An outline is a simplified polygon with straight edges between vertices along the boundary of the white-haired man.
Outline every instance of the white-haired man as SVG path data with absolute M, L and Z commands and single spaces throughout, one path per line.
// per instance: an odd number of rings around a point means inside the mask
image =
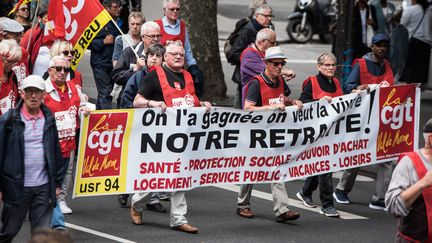
M 185 52 L 181 42 L 169 42 L 166 47 L 166 51 L 164 55 L 165 63 L 162 67 L 157 66 L 154 70 L 146 75 L 140 85 L 140 87 L 133 103 L 134 107 L 147 108 L 162 108 L 163 111 L 168 107 L 190 107 L 205 106 L 208 112 L 212 105 L 208 102 L 200 102 L 196 95 L 191 74 L 183 69 L 184 63 Z M 197 233 L 199 229 L 189 224 L 185 216 L 187 211 L 187 205 L 184 191 L 176 191 L 172 193 L 171 201 L 170 222 L 170 227 L 175 230 L 190 233 Z M 132 197 L 131 215 L 135 224 L 141 223 L 141 214 L 142 208 L 140 201 L 135 201 Z

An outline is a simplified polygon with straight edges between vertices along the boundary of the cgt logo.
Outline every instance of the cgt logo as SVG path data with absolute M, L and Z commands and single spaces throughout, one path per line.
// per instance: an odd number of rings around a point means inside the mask
M 96 149 L 100 155 L 105 155 L 110 153 L 113 147 L 118 149 L 121 148 L 121 140 L 123 137 L 126 119 L 123 119 L 123 121 L 116 119 L 115 115 L 124 115 L 120 113 L 121 114 L 109 114 L 110 118 L 108 122 L 107 118 L 108 116 L 106 113 L 99 118 L 96 123 L 90 131 L 88 135 L 87 146 L 91 149 Z M 120 121 L 125 124 L 115 124 L 115 120 Z
M 413 114 L 412 113 L 413 109 L 413 105 L 412 98 L 408 97 L 404 101 L 402 97 L 398 97 L 395 95 L 396 89 L 393 87 L 382 106 L 381 115 L 381 120 L 384 125 L 389 125 L 394 130 L 400 129 L 403 125 L 405 120 L 407 122 L 412 122 L 413 118 Z
M 90 114 L 88 127 L 86 148 L 84 152 L 83 177 L 112 176 L 118 176 L 120 172 L 120 168 L 122 151 L 122 144 L 128 117 L 128 113 L 122 113 L 98 114 Z

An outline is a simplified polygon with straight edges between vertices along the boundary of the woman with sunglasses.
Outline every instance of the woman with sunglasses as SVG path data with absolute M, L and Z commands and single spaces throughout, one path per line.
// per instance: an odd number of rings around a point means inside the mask
M 303 82 L 302 92 L 299 99 L 304 103 L 324 99 L 331 103 L 332 98 L 343 95 L 342 89 L 338 80 L 334 77 L 336 70 L 336 57 L 331 53 L 323 53 L 318 57 L 317 64 L 318 74 L 314 76 L 311 76 Z M 306 207 L 312 208 L 316 207 L 312 200 L 312 193 L 316 190 L 319 184 L 320 194 L 320 198 L 322 205 L 320 213 L 328 217 L 339 217 L 339 214 L 334 206 L 333 195 L 332 173 L 327 173 L 307 178 L 302 189 L 296 194 L 297 198 L 301 200 Z
M 14 19 L 24 27 L 24 32 L 31 28 L 31 24 L 29 18 L 30 8 L 29 10 L 29 6 L 30 5 L 22 3 L 16 11 L 15 13 L 15 17 Z
M 14 108 L 17 103 L 19 98 L 18 91 L 18 83 L 17 78 L 12 69 L 17 63 L 21 58 L 22 54 L 21 49 L 18 44 L 15 40 L 4 40 L 0 42 L 0 56 L 2 69 L 0 72 L 3 75 L 0 75 L 0 116 L 8 111 L 9 109 Z

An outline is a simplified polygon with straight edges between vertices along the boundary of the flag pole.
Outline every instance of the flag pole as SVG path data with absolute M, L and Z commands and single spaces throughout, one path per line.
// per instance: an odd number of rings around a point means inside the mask
M 137 59 L 138 60 L 140 58 L 136 51 L 133 47 L 133 42 L 132 44 L 128 38 L 125 38 L 125 39 L 127 43 L 131 48 Z M 125 35 L 121 29 L 119 28 L 118 24 L 114 20 L 109 13 L 105 13 L 109 15 L 111 20 L 114 24 L 121 34 L 121 35 Z

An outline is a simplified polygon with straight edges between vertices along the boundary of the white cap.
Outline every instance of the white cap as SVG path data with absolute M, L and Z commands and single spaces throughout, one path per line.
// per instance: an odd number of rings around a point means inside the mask
M 26 77 L 22 82 L 20 89 L 23 90 L 30 87 L 34 87 L 40 90 L 44 91 L 45 89 L 45 83 L 44 79 L 39 76 L 35 75 L 31 75 L 27 77 Z
M 0 23 L 2 27 L 3 31 L 14 33 L 20 33 L 24 31 L 24 27 L 16 21 L 7 17 L 3 17 L 1 18 L 0 19 Z
M 265 53 L 265 57 L 264 60 L 277 59 L 285 59 L 287 58 L 284 53 L 283 53 L 281 48 L 278 46 L 274 46 L 276 47 L 271 47 L 267 49 Z

